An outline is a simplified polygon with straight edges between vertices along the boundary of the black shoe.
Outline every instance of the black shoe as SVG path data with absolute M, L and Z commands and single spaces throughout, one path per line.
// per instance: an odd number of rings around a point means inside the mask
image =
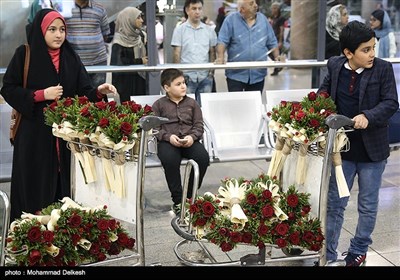
M 279 74 L 280 71 L 282 71 L 282 68 L 274 68 L 274 70 L 272 74 L 271 72 L 271 76 L 275 76 Z

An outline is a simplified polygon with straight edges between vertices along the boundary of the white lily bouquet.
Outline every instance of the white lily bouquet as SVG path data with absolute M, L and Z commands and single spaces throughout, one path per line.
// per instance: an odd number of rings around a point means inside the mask
M 307 154 L 312 144 L 317 144 L 324 147 L 326 139 L 325 136 L 328 130 L 325 120 L 330 115 L 336 112 L 336 106 L 333 100 L 327 92 L 322 92 L 318 95 L 314 92 L 310 92 L 303 98 L 301 102 L 291 102 L 283 101 L 270 112 L 267 113 L 271 119 L 269 124 L 275 132 L 277 136 L 276 152 L 279 150 L 279 139 L 282 135 L 291 142 L 293 147 L 297 143 L 299 150 L 299 155 L 296 167 L 296 184 L 301 185 L 305 183 L 307 160 Z M 282 168 L 282 160 L 278 161 L 273 159 L 270 164 L 270 168 L 268 172 L 269 176 L 278 176 Z
M 224 180 L 215 195 L 208 192 L 201 196 L 197 196 L 194 200 L 188 202 L 189 216 L 197 239 L 206 239 L 219 246 L 222 251 L 227 252 L 233 250 L 239 243 L 253 245 L 262 248 L 269 244 L 282 248 L 289 248 L 297 246 L 316 251 L 321 249 L 324 238 L 322 234 L 320 221 L 310 217 L 310 207 L 309 200 L 310 194 L 300 193 L 291 185 L 286 192 L 281 191 L 277 181 L 261 173 L 257 178 L 249 180 L 232 178 Z
M 101 157 L 106 189 L 114 192 L 119 197 L 125 197 L 124 166 L 127 154 L 134 146 L 139 144 L 139 139 L 140 129 L 138 122 L 141 117 L 152 114 L 151 106 L 142 106 L 132 101 L 127 101 L 118 106 L 115 101 L 107 102 L 101 101 L 94 103 L 89 102 L 86 97 L 78 97 L 74 98 L 67 98 L 56 101 L 45 108 L 44 112 L 46 124 L 52 126 L 54 135 L 70 142 L 70 146 L 71 150 L 76 157 L 82 169 L 86 184 L 88 184 L 97 180 L 96 170 L 93 155 L 98 153 Z
M 6 266 L 72 266 L 105 260 L 109 255 L 117 255 L 126 249 L 133 249 L 136 240 L 129 236 L 126 229 L 116 220 L 107 213 L 107 206 L 84 207 L 67 197 L 61 200 L 41 210 L 39 214 L 23 213 L 20 218 L 11 223 L 6 241 Z

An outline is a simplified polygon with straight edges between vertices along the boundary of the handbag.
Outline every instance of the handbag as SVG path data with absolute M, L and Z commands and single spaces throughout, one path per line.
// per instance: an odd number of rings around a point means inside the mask
M 17 110 L 13 108 L 11 113 L 10 130 L 10 142 L 13 146 L 16 134 L 21 120 L 21 115 Z M 30 48 L 28 44 L 25 44 L 25 61 L 24 65 L 23 82 L 23 87 L 26 88 L 28 72 L 29 68 L 30 54 Z

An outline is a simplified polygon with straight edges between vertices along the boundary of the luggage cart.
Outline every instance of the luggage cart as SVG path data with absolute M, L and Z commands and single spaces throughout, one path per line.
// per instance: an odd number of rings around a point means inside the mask
M 82 265 L 83 266 L 101 266 L 114 265 L 118 261 L 118 265 L 131 266 L 145 266 L 144 236 L 143 217 L 144 200 L 143 191 L 145 179 L 145 165 L 147 149 L 147 144 L 153 133 L 153 129 L 169 119 L 153 116 L 147 116 L 139 119 L 139 124 L 142 129 L 140 137 L 140 145 L 138 155 L 134 155 L 129 152 L 126 153 L 125 172 L 126 191 L 127 195 L 122 201 L 104 188 L 104 178 L 100 175 L 101 169 L 97 169 L 98 181 L 89 185 L 85 185 L 82 173 L 79 169 L 79 164 L 73 164 L 72 173 L 72 196 L 74 200 L 85 205 L 95 206 L 100 204 L 107 205 L 110 215 L 117 219 L 128 224 L 128 229 L 136 239 L 134 250 L 126 250 L 119 255 L 103 261 Z M 97 157 L 95 163 L 98 168 L 102 166 L 101 158 Z M 89 146 L 88 148 L 98 150 L 93 153 L 98 154 L 100 147 Z
M 2 200 L 2 204 L 1 207 L 3 211 L 2 218 L 2 226 L 1 228 L 2 232 L 0 242 L 0 266 L 4 266 L 6 257 L 5 252 L 5 248 L 8 228 L 9 226 L 10 214 L 11 208 L 9 199 L 8 195 L 4 192 L 0 190 L 0 195 Z
M 326 247 L 324 243 L 320 251 L 317 252 L 305 251 L 301 248 L 283 249 L 279 249 L 276 245 L 270 244 L 261 249 L 248 245 L 238 246 L 236 249 L 226 253 L 222 252 L 219 247 L 206 240 L 198 240 L 193 233 L 193 229 L 188 218 L 189 212 L 185 210 L 185 205 L 183 202 L 181 214 L 175 217 L 171 221 L 171 225 L 177 234 L 184 239 L 176 243 L 174 248 L 174 252 L 180 262 L 189 266 L 262 266 L 268 264 L 275 263 L 303 261 L 305 263 L 316 266 L 337 265 L 341 264 L 327 264 L 326 257 Z M 313 216 L 320 217 L 322 232 L 325 237 L 326 219 L 326 212 L 327 198 L 332 161 L 332 156 L 334 141 L 338 129 L 343 128 L 347 129 L 353 127 L 353 121 L 345 116 L 339 115 L 331 115 L 326 120 L 329 130 L 327 134 L 327 139 L 323 154 L 310 157 L 313 173 L 309 174 L 314 185 L 311 195 L 310 203 Z M 282 171 L 282 182 L 284 186 L 288 186 L 293 183 L 285 177 L 294 169 L 290 164 L 297 161 L 288 158 Z M 194 185 L 192 198 L 196 197 L 197 189 L 197 184 Z M 316 170 L 321 170 L 320 176 L 315 176 Z M 296 151 L 292 151 L 293 156 L 296 156 Z M 184 184 L 184 190 L 188 185 Z M 302 191 L 310 192 L 306 190 L 300 190 Z

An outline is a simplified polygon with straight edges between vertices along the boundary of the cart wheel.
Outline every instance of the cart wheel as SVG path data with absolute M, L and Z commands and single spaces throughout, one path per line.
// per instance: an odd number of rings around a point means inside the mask
M 289 248 L 291 249 L 285 248 L 283 248 L 281 249 L 283 253 L 287 256 L 296 256 L 301 255 L 304 251 L 304 250 L 297 248 Z

